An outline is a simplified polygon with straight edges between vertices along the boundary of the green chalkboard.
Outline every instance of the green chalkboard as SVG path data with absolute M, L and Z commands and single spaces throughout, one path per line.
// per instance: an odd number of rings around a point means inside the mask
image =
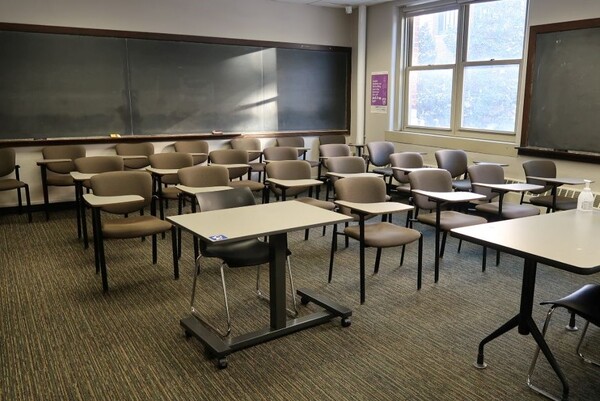
M 105 136 L 112 131 L 125 135 L 154 135 L 200 133 L 216 130 L 227 132 L 262 132 L 322 130 L 347 130 L 349 123 L 349 101 L 350 49 L 329 47 L 212 39 L 184 36 L 73 29 L 45 31 L 39 27 L 33 31 L 17 30 L 14 25 L 0 24 L 0 139 L 83 137 Z

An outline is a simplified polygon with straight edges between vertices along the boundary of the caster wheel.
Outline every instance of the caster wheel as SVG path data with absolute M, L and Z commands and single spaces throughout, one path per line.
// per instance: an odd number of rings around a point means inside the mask
M 300 303 L 305 306 L 311 301 L 306 296 L 302 296 L 300 300 Z
M 218 359 L 217 364 L 218 369 L 223 369 L 227 368 L 228 362 L 227 364 L 227 360 L 224 356 L 223 358 Z
M 342 327 L 349 327 L 351 325 L 351 321 L 349 317 L 345 317 L 347 318 L 342 318 L 341 323 Z

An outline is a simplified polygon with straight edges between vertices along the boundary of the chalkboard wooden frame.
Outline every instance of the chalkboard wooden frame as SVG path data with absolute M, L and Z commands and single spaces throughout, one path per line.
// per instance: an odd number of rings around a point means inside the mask
M 9 31 L 58 34 L 135 39 L 146 39 L 164 41 L 193 42 L 207 44 L 247 46 L 282 49 L 315 50 L 319 51 L 343 53 L 347 59 L 346 91 L 345 112 L 345 127 L 341 129 L 297 130 L 275 131 L 246 132 L 242 135 L 253 135 L 263 137 L 292 136 L 349 135 L 349 130 L 351 118 L 351 104 L 350 100 L 351 86 L 351 48 L 345 47 L 317 45 L 225 38 L 141 32 L 49 26 L 22 24 L 0 23 L 0 31 Z M 218 139 L 238 136 L 243 134 L 238 132 L 226 132 L 222 135 L 213 135 L 209 132 L 187 132 L 182 133 L 139 135 L 123 135 L 119 138 L 98 136 L 68 137 L 28 138 L 0 139 L 0 147 L 13 146 L 41 146 L 64 143 L 80 143 L 84 144 L 149 141 L 169 141 L 191 139 Z
M 536 53 L 539 35 L 556 32 L 568 31 L 591 28 L 600 28 L 600 18 L 565 22 L 533 26 L 530 27 L 527 64 L 522 125 L 521 145 L 518 149 L 518 154 L 524 155 L 576 161 L 590 163 L 600 164 L 600 154 L 577 151 L 549 149 L 530 146 L 530 121 L 535 112 L 533 101 L 533 97 L 536 74 Z

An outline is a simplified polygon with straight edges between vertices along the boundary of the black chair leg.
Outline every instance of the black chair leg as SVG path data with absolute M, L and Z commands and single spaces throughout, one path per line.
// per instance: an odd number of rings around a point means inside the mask
M 423 242 L 423 235 L 421 234 L 418 241 L 418 264 L 417 271 L 418 269 L 417 276 L 417 289 L 420 290 L 422 282 L 422 264 Z
M 377 248 L 376 259 L 375 261 L 374 274 L 377 274 L 379 270 L 382 248 Z
M 484 246 L 482 249 L 482 272 L 484 272 L 486 271 L 487 255 L 487 247 Z
M 443 233 L 441 246 L 440 250 L 440 254 L 439 257 L 443 259 L 445 248 L 447 236 L 447 231 L 444 231 Z
M 174 279 L 178 279 L 179 277 L 179 269 L 178 260 L 180 255 L 180 251 L 177 246 L 181 244 L 181 241 L 178 241 L 178 239 L 177 230 L 175 226 L 171 226 L 172 245 L 173 259 L 174 275 Z
M 498 250 L 496 250 L 496 266 L 498 266 L 500 262 L 500 251 Z
M 30 196 L 29 186 L 27 185 L 25 185 L 26 202 L 27 206 L 28 220 L 30 224 L 32 221 L 31 201 Z M 20 194 L 20 189 L 19 192 Z
M 155 264 L 157 263 L 157 238 L 156 234 L 153 234 L 152 237 L 152 263 Z
M 402 246 L 401 257 L 400 262 L 400 266 L 402 266 L 404 261 L 405 252 L 406 246 L 406 244 Z

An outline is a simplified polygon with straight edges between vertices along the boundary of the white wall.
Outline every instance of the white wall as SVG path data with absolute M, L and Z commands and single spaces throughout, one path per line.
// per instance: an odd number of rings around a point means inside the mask
M 352 47 L 356 39 L 356 14 L 346 15 L 344 9 L 280 3 L 269 0 L 106 0 L 99 1 L 83 0 L 3 0 L 0 4 L 0 22 L 149 32 L 286 42 Z M 41 147 L 17 148 L 17 164 L 21 164 L 21 179 L 30 184 L 33 204 L 43 203 L 39 170 L 35 162 L 41 158 Z M 50 201 L 73 200 L 72 189 L 51 188 Z M 113 144 L 87 146 L 88 155 L 113 154 Z M 0 193 L 0 206 L 16 206 L 16 191 Z M 156 152 L 171 150 L 171 142 L 154 143 Z M 216 148 L 224 146 L 221 141 L 211 141 L 210 146 Z M 316 138 L 306 138 L 307 145 L 314 145 Z
M 417 140 L 408 134 L 391 131 L 394 127 L 388 122 L 393 119 L 392 113 L 396 110 L 389 110 L 387 115 L 371 114 L 368 103 L 365 107 L 366 113 L 366 142 L 385 139 L 396 142 L 397 151 L 413 150 L 427 152 L 426 162 L 436 165 L 432 153 L 439 148 L 462 148 L 468 151 L 470 161 L 476 160 L 497 161 L 510 164 L 505 170 L 507 178 L 525 179 L 521 163 L 534 157 L 517 156 L 514 148 L 520 144 L 520 127 L 514 139 L 503 142 L 495 141 L 484 142 L 470 139 L 442 138 L 434 136 L 419 136 Z M 393 71 L 397 62 L 391 58 L 392 47 L 401 45 L 394 43 L 398 21 L 393 18 L 397 11 L 393 3 L 386 3 L 368 8 L 369 16 L 367 30 L 367 79 L 373 71 Z M 600 18 L 600 0 L 530 0 L 529 17 L 528 26 L 574 20 L 596 18 Z M 592 188 L 596 193 L 600 193 L 600 166 L 592 164 L 556 160 L 559 176 L 587 178 L 594 180 Z M 397 94 L 403 92 L 397 75 L 395 82 L 390 82 L 390 89 Z M 525 74 L 522 75 L 521 89 L 524 87 Z M 367 100 L 370 89 L 368 81 L 367 82 Z M 517 115 L 522 115 L 522 106 Z

